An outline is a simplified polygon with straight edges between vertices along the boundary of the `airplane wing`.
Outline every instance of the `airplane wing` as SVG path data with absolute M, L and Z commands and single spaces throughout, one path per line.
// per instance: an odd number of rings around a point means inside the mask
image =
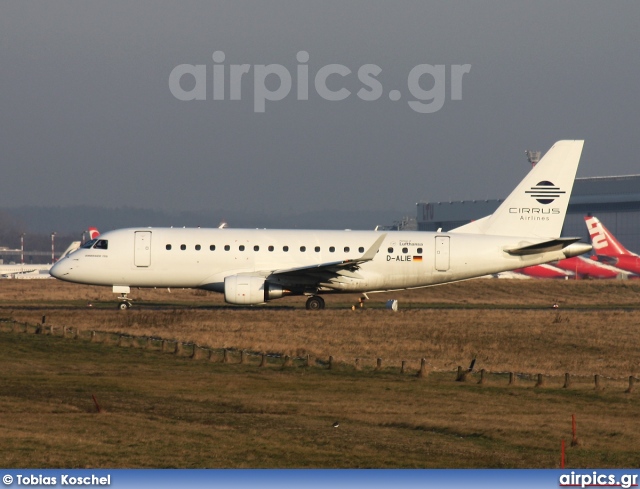
M 2 269 L 0 267 L 0 276 L 5 277 L 9 277 L 14 275 L 29 274 L 34 272 L 39 269 L 35 268 L 19 267 L 21 268 L 17 268 L 11 269 L 10 268 Z
M 308 266 L 277 270 L 271 271 L 269 275 L 292 279 L 297 278 L 306 278 L 305 282 L 307 281 L 328 282 L 331 278 L 333 282 L 341 276 L 357 279 L 363 278 L 357 272 L 361 264 L 373 260 L 379 249 L 387 235 L 386 233 L 381 235 L 361 257 L 357 258 L 311 265 Z

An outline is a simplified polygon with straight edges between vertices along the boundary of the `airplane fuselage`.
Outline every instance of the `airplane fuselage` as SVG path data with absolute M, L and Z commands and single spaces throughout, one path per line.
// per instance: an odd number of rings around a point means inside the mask
M 526 238 L 423 232 L 388 232 L 373 259 L 360 265 L 357 270 L 329 277 L 324 282 L 313 276 L 313 265 L 358 259 L 383 234 L 375 231 L 329 231 L 156 228 L 131 228 L 107 232 L 100 236 L 107 248 L 81 248 L 55 265 L 51 273 L 57 278 L 74 282 L 106 286 L 202 288 L 225 293 L 225 279 L 231 276 L 259 276 L 272 283 L 291 288 L 292 294 L 308 294 L 334 292 L 364 292 L 421 287 L 471 278 L 567 257 L 561 250 L 524 256 L 512 256 L 504 250 L 531 243 L 531 238 Z M 298 274 L 294 280 L 282 271 L 299 269 L 308 268 L 309 279 L 305 279 L 305 274 Z

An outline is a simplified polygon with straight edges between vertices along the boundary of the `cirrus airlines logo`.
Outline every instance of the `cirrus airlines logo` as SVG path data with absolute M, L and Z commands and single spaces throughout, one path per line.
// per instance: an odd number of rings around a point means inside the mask
M 540 181 L 537 185 L 533 186 L 527 191 L 524 193 L 530 194 L 538 203 L 546 205 L 553 203 L 555 199 L 566 193 L 549 181 Z

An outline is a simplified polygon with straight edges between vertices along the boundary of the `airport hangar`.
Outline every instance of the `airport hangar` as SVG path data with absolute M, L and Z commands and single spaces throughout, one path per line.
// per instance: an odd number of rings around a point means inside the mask
M 611 233 L 630 251 L 640 254 L 640 175 L 629 175 L 627 176 L 617 176 L 578 178 L 575 181 L 563 229 L 562 236 L 581 237 L 584 242 L 590 242 L 589 235 L 583 217 L 589 215 L 596 216 Z M 417 228 L 422 231 L 447 231 L 493 213 L 504 199 L 440 202 L 417 202 Z

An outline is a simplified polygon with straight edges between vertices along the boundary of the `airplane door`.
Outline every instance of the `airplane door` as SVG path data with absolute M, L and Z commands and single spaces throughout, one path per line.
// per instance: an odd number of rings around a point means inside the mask
M 435 269 L 438 271 L 448 271 L 450 264 L 450 255 L 449 251 L 450 249 L 449 236 L 435 236 Z
M 149 267 L 151 263 L 151 231 L 137 231 L 135 234 L 134 262 L 136 267 Z

